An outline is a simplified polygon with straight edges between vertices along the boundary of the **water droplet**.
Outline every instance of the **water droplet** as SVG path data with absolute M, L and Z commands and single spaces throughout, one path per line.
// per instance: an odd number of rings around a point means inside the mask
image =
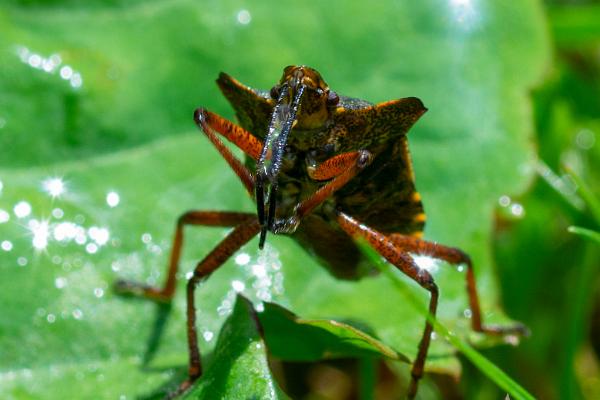
M 246 25 L 250 23 L 252 18 L 251 19 L 251 15 L 249 11 L 245 9 L 241 9 L 237 14 L 236 18 L 239 24 Z
M 11 241 L 7 240 L 3 240 L 5 241 L 2 241 L 1 245 L 0 245 L 3 250 L 7 252 L 11 251 L 13 249 L 13 245 Z
M 62 289 L 67 286 L 67 279 L 63 277 L 59 277 L 55 279 L 55 287 L 58 289 Z
M 120 201 L 120 197 L 118 193 L 113 191 L 111 191 L 107 193 L 106 200 L 107 204 L 112 208 L 116 207 L 119 203 Z
M 106 244 L 108 242 L 109 238 L 109 232 L 107 228 L 101 228 L 94 226 L 92 226 L 92 227 L 88 229 L 88 234 L 91 239 L 95 241 L 98 246 L 102 246 Z
M 28 262 L 27 258 L 23 257 L 19 257 L 17 260 L 18 265 L 21 266 L 26 266 Z
M 437 338 L 437 333 L 433 331 L 431 333 L 431 340 L 436 340 Z
M 467 309 L 469 308 L 465 309 L 463 313 L 464 317 L 470 319 L 472 317 L 472 313 L 471 309 Z
M 213 338 L 214 336 L 213 332 L 209 331 L 204 331 L 202 335 L 203 335 L 203 337 L 206 342 L 210 342 Z
M 260 313 L 264 311 L 264 306 L 263 302 L 259 302 L 257 305 L 256 303 L 255 310 Z
M 56 255 L 55 254 L 52 258 L 52 263 L 57 265 L 61 263 L 62 262 L 62 258 L 60 256 Z
M 457 268 L 458 272 L 463 272 L 465 269 L 466 268 L 462 265 L 459 265 Z
M 192 273 L 194 272 L 187 272 L 185 275 L 186 280 L 188 280 L 192 278 L 194 274 Z
M 258 278 L 262 278 L 266 276 L 266 270 L 265 265 L 261 264 L 255 264 L 251 266 L 252 270 L 252 273 Z
M 73 317 L 77 320 L 81 320 L 83 317 L 83 312 L 79 309 L 74 309 L 72 313 Z
M 80 245 L 82 245 L 86 243 L 87 242 L 87 238 L 84 227 L 79 226 L 75 226 L 75 242 Z
M 56 316 L 53 314 L 48 314 L 46 317 L 48 323 L 54 323 L 56 320 Z
M 53 217 L 57 219 L 61 219 L 64 215 L 64 213 L 62 209 L 58 208 L 54 208 L 51 213 Z
M 499 199 L 498 201 L 500 206 L 505 207 L 509 206 L 511 202 L 511 201 L 510 197 L 506 195 L 502 195 Z
M 73 88 L 78 88 L 82 86 L 83 81 L 80 73 L 76 72 L 75 74 L 74 72 L 70 79 L 70 83 Z
M 152 241 L 152 237 L 150 233 L 144 233 L 141 238 L 142 242 L 146 244 L 150 243 Z
M 239 253 L 235 258 L 235 263 L 241 266 L 246 265 L 249 263 L 250 259 L 250 255 L 246 253 Z
M 17 218 L 22 218 L 26 217 L 30 214 L 32 210 L 31 206 L 28 202 L 24 201 L 20 201 L 14 206 L 13 211 Z
M 112 271 L 117 272 L 120 270 L 120 263 L 118 261 L 114 261 L 111 263 L 111 267 Z
M 577 146 L 584 150 L 588 150 L 592 148 L 595 144 L 596 140 L 596 135 L 592 130 L 586 129 L 581 129 L 577 134 L 575 139 Z
M 101 288 L 96 288 L 95 287 L 94 292 L 95 297 L 99 298 L 103 297 L 104 293 L 104 290 Z
M 429 256 L 419 255 L 413 255 L 413 259 L 418 266 L 418 267 L 427 271 L 432 274 L 434 274 L 438 271 L 439 267 L 437 260 Z
M 81 214 L 77 214 L 74 219 L 75 223 L 79 224 L 83 224 L 85 221 L 85 216 L 84 216 Z
M 513 203 L 510 208 L 510 213 L 516 217 L 520 218 L 524 216 L 525 212 L 524 208 L 521 204 L 517 203 Z
M 70 222 L 63 222 L 54 226 L 53 232 L 53 236 L 55 240 L 59 241 L 70 240 L 74 239 L 77 234 L 77 227 L 74 223 Z
M 36 68 L 40 67 L 42 62 L 42 60 L 41 55 L 33 53 L 35 54 L 31 54 L 28 59 L 28 63 L 31 67 Z
M 58 197 L 63 194 L 66 190 L 64 182 L 61 177 L 52 177 L 54 178 L 49 178 L 43 181 L 42 184 L 43 190 L 47 192 L 52 198 Z
M 244 282 L 237 280 L 233 280 L 231 283 L 231 285 L 234 291 L 239 293 L 244 291 L 245 287 L 245 286 Z
M 72 77 L 73 73 L 73 69 L 70 66 L 66 65 L 60 68 L 60 75 L 62 79 L 68 80 Z
M 49 230 L 49 225 L 47 221 L 42 221 L 40 222 L 36 220 L 30 220 L 28 224 L 29 228 L 33 235 L 32 244 L 34 248 L 38 250 L 42 250 L 46 248 L 48 244 Z
M 8 222 L 10 219 L 10 214 L 6 211 L 2 209 L 0 209 L 0 224 Z

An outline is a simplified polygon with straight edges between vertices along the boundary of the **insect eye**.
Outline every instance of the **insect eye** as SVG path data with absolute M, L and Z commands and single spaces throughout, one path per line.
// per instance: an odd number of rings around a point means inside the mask
M 277 100 L 279 97 L 280 92 L 280 88 L 277 86 L 273 86 L 270 91 L 270 95 L 272 99 Z
M 330 106 L 334 106 L 338 104 L 339 102 L 339 97 L 336 92 L 332 91 L 329 91 L 328 95 L 327 102 Z

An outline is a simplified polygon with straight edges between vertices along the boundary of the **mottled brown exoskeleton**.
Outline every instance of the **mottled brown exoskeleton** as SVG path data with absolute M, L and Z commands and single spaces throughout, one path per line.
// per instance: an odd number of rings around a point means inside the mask
M 421 198 L 416 190 L 406 135 L 409 129 L 427 110 L 419 99 L 410 97 L 374 105 L 363 100 L 341 96 L 330 89 L 317 71 L 305 66 L 285 67 L 281 81 L 269 91 L 255 90 L 222 73 L 217 80 L 218 85 L 235 110 L 239 121 L 237 125 L 203 108 L 196 110 L 194 120 L 234 171 L 257 204 L 257 214 L 221 211 L 189 211 L 182 215 L 177 223 L 166 283 L 161 289 L 122 281 L 117 284 L 119 291 L 137 293 L 156 300 L 170 301 L 174 294 L 178 264 L 183 240 L 183 228 L 187 225 L 233 227 L 232 231 L 198 264 L 187 284 L 187 328 L 189 348 L 189 379 L 180 386 L 181 393 L 202 375 L 202 369 L 197 340 L 194 293 L 197 283 L 208 276 L 254 236 L 260 233 L 259 248 L 263 248 L 267 232 L 288 235 L 298 241 L 335 276 L 344 279 L 356 279 L 373 270 L 355 243 L 356 238 L 364 240 L 386 259 L 430 293 L 429 312 L 435 316 L 438 300 L 438 288 L 429 272 L 417 266 L 410 254 L 423 254 L 454 264 L 466 264 L 466 284 L 472 316 L 472 328 L 476 331 L 497 335 L 508 333 L 524 334 L 526 329 L 521 324 L 505 327 L 483 325 L 471 259 L 461 250 L 421 239 L 425 220 Z M 408 398 L 414 398 L 423 371 L 432 331 L 432 324 L 426 320 L 424 330 L 412 369 Z M 246 161 L 237 159 L 220 139 L 219 134 L 246 153 Z

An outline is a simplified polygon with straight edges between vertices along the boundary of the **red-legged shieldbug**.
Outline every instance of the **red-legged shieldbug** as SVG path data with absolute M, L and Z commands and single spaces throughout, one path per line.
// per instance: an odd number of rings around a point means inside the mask
M 414 280 L 430 293 L 429 312 L 435 316 L 438 300 L 438 288 L 429 271 L 418 267 L 410 254 L 422 254 L 467 267 L 466 281 L 473 330 L 494 335 L 527 333 L 522 324 L 502 327 L 483 324 L 471 260 L 463 251 L 421 239 L 425 221 L 421 198 L 416 190 L 407 141 L 407 131 L 427 110 L 419 98 L 409 97 L 374 105 L 364 100 L 342 96 L 331 90 L 317 71 L 306 66 L 287 66 L 281 79 L 270 91 L 255 90 L 222 73 L 216 82 L 237 113 L 239 126 L 203 108 L 196 110 L 194 120 L 233 170 L 257 205 L 257 214 L 225 211 L 188 211 L 178 218 L 166 283 L 161 289 L 123 281 L 116 282 L 118 291 L 139 294 L 155 300 L 170 301 L 173 297 L 183 237 L 183 227 L 189 225 L 229 227 L 233 229 L 197 266 L 187 284 L 187 328 L 189 351 L 189 376 L 176 393 L 184 392 L 203 372 L 197 340 L 194 292 L 198 282 L 207 277 L 253 237 L 260 234 L 259 247 L 263 247 L 268 233 L 288 235 L 299 242 L 335 276 L 344 279 L 357 279 L 373 270 L 356 243 L 356 238 L 365 241 L 390 263 Z M 433 326 L 426 320 L 416 358 L 412 366 L 408 398 L 414 398 L 423 372 Z M 237 159 L 219 137 L 224 137 L 245 153 L 246 160 Z

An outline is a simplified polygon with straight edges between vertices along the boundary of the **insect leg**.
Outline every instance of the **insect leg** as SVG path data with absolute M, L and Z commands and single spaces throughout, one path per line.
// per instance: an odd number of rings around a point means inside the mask
M 370 152 L 366 150 L 360 150 L 353 152 L 343 153 L 327 160 L 309 173 L 312 179 L 319 180 L 333 179 L 320 188 L 308 198 L 303 201 L 297 206 L 296 213 L 297 219 L 299 220 L 310 212 L 336 191 L 345 185 L 361 171 L 372 162 L 372 156 Z
M 217 115 L 202 108 L 198 108 L 194 114 L 194 119 L 196 123 L 204 132 L 242 182 L 250 195 L 254 197 L 254 188 L 255 180 L 253 176 L 246 166 L 227 148 L 215 133 L 219 133 L 239 148 L 246 154 L 256 160 L 259 158 L 263 145 L 261 141 L 250 133 L 239 126 Z
M 232 227 L 255 218 L 253 214 L 234 212 L 198 211 L 189 211 L 178 217 L 168 268 L 167 278 L 163 287 L 159 288 L 145 285 L 140 283 L 118 280 L 115 284 L 115 289 L 118 293 L 140 295 L 158 301 L 169 302 L 172 298 L 175 290 L 176 282 L 176 273 L 178 269 L 179 260 L 183 243 L 183 228 L 187 225 L 224 227 Z
M 251 239 L 260 231 L 260 226 L 255 216 L 251 218 L 247 219 L 236 227 L 201 261 L 197 265 L 192 275 L 187 284 L 187 329 L 189 353 L 189 378 L 180 386 L 180 391 L 187 389 L 202 373 L 202 368 L 197 339 L 196 324 L 196 311 L 194 303 L 194 294 L 196 286 L 201 280 L 205 279 L 223 264 L 226 260 Z
M 348 215 L 342 212 L 338 212 L 337 220 L 343 230 L 351 236 L 357 238 L 361 238 L 365 240 L 381 255 L 389 262 L 415 281 L 421 286 L 430 292 L 429 311 L 430 315 L 435 316 L 437 307 L 439 292 L 433 278 L 429 272 L 423 269 L 419 268 L 410 255 L 388 237 L 377 231 L 362 224 Z M 412 377 L 407 396 L 409 399 L 413 399 L 417 393 L 418 383 L 423 374 L 424 365 L 430 343 L 431 335 L 433 328 L 432 324 L 427 320 L 425 324 L 423 335 L 420 342 L 417 355 L 413 363 L 411 374 Z
M 402 249 L 408 252 L 431 256 L 435 258 L 440 259 L 452 264 L 465 264 L 467 268 L 466 275 L 466 286 L 472 317 L 471 315 L 472 330 L 494 335 L 513 334 L 528 335 L 528 330 L 524 325 L 519 323 L 508 326 L 484 325 L 482 319 L 478 295 L 472 262 L 469 256 L 459 249 L 400 234 L 392 234 L 388 237 Z

